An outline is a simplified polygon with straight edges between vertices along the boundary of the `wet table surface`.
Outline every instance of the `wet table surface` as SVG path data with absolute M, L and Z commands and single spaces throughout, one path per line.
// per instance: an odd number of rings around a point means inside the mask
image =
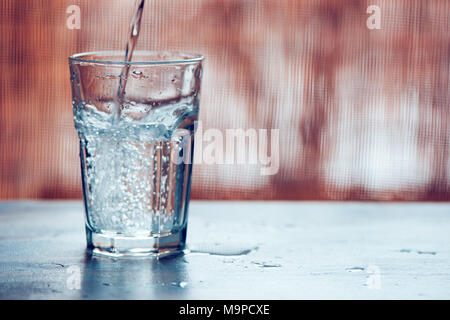
M 5 299 L 312 299 L 319 298 L 354 299 L 409 299 L 450 298 L 450 205 L 445 203 L 253 202 L 192 202 L 190 209 L 188 241 L 190 252 L 171 258 L 157 260 L 141 259 L 117 259 L 93 257 L 85 253 L 82 202 L 28 202 L 0 202 L 0 298 Z

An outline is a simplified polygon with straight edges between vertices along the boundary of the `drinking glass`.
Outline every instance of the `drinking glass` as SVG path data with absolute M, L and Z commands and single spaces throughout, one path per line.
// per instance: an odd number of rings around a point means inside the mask
M 132 62 L 121 61 L 125 55 L 120 51 L 77 53 L 69 58 L 74 123 L 79 137 L 83 196 L 85 210 L 87 247 L 95 253 L 116 256 L 161 256 L 181 251 L 185 248 L 193 155 L 194 129 L 199 110 L 199 99 L 203 56 L 179 52 L 159 52 L 135 51 Z

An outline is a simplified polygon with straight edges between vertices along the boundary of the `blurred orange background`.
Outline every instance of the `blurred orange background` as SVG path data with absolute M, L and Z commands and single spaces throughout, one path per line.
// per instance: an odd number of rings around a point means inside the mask
M 450 75 L 450 2 L 417 0 L 361 1 L 303 0 L 299 1 L 231 0 L 214 1 L 210 0 L 147 0 L 137 49 L 154 50 L 178 50 L 201 53 L 205 56 L 200 115 L 204 128 L 273 128 L 280 129 L 280 170 L 276 175 L 262 176 L 254 165 L 199 165 L 194 167 L 192 198 L 201 199 L 398 200 L 449 200 Z M 81 188 L 77 136 L 73 125 L 67 56 L 77 52 L 124 48 L 135 0 L 72 1 L 50 0 L 2 0 L 0 6 L 0 84 L 0 199 L 29 198 L 81 198 Z M 381 30 L 371 30 L 366 27 L 368 5 L 378 5 L 381 10 Z M 68 30 L 66 21 L 70 15 L 66 10 L 71 4 L 80 6 L 81 29 Z

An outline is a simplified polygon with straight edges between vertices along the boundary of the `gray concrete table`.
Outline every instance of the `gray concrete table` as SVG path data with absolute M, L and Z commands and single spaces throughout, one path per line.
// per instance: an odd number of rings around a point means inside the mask
M 0 202 L 0 298 L 7 299 L 300 299 L 304 298 L 371 299 L 407 299 L 450 298 L 450 205 L 443 203 L 409 203 L 275 202 L 197 202 L 191 202 L 188 237 L 190 253 L 167 259 L 156 260 L 142 259 L 134 260 L 91 257 L 85 251 L 82 202 Z

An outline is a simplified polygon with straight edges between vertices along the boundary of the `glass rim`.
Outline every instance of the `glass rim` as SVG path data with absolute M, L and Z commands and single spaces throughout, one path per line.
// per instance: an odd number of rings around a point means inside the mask
M 174 64 L 189 64 L 198 63 L 204 60 L 204 56 L 199 54 L 183 52 L 181 51 L 160 51 L 136 50 L 133 54 L 133 56 L 139 55 L 142 56 L 149 56 L 160 53 L 163 54 L 177 54 L 181 57 L 187 57 L 181 59 L 177 57 L 172 59 L 170 58 L 166 60 L 144 61 L 134 61 L 128 62 L 121 60 L 105 60 L 95 59 L 95 57 L 124 57 L 124 51 L 116 50 L 107 50 L 105 51 L 97 51 L 78 53 L 69 56 L 69 63 L 79 62 L 86 63 L 108 65 L 151 65 Z M 94 59 L 91 58 L 87 59 L 82 57 L 92 56 Z

